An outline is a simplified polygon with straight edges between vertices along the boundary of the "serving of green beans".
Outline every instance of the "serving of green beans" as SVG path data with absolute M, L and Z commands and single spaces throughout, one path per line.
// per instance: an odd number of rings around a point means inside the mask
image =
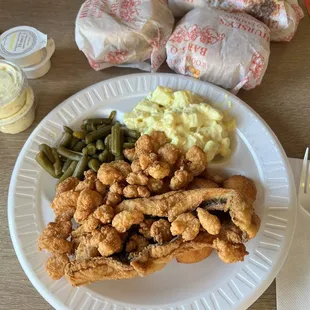
M 39 144 L 39 152 L 36 156 L 36 160 L 39 165 L 54 178 L 58 178 L 59 183 L 72 176 L 79 179 L 83 179 L 84 172 L 91 169 L 97 173 L 102 163 L 109 162 L 116 160 L 124 160 L 123 149 L 130 148 L 134 148 L 136 140 L 140 137 L 140 133 L 136 131 L 128 129 L 118 122 L 114 122 L 117 111 L 111 111 L 110 116 L 103 118 L 94 118 L 84 119 L 80 129 L 74 130 L 67 126 L 63 126 L 63 134 L 57 147 L 51 147 L 46 144 Z

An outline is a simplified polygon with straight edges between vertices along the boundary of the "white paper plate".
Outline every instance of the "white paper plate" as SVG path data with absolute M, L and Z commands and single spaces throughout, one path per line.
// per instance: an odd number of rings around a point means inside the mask
M 8 210 L 10 233 L 19 261 L 30 280 L 43 297 L 56 309 L 89 309 L 93 310 L 106 309 L 171 309 L 194 310 L 245 309 L 257 299 L 270 284 L 279 270 L 288 252 L 294 229 L 296 205 L 295 186 L 286 156 L 276 137 L 262 119 L 248 106 L 236 97 L 220 88 L 204 82 L 173 74 L 139 74 L 120 77 L 98 83 L 83 90 L 66 100 L 45 117 L 28 139 L 20 153 L 13 172 L 9 191 Z M 37 240 L 45 225 L 54 218 L 50 205 L 54 195 L 55 181 L 37 165 L 34 159 L 40 143 L 55 144 L 60 137 L 63 124 L 78 128 L 83 118 L 106 115 L 113 109 L 118 110 L 118 119 L 122 120 L 123 112 L 129 111 L 158 84 L 181 90 L 186 89 L 205 97 L 216 106 L 224 109 L 231 102 L 230 113 L 237 118 L 237 136 L 233 144 L 234 148 L 233 156 L 229 160 L 213 164 L 210 168 L 226 174 L 243 174 L 255 180 L 258 190 L 258 197 L 255 207 L 262 221 L 261 228 L 257 236 L 246 244 L 249 253 L 244 262 L 226 265 L 219 260 L 215 252 L 205 261 L 191 265 L 178 264 L 174 261 L 170 263 L 161 271 L 144 278 L 114 281 L 106 281 L 73 289 L 64 278 L 53 282 L 45 272 L 44 265 L 49 254 L 38 251 Z

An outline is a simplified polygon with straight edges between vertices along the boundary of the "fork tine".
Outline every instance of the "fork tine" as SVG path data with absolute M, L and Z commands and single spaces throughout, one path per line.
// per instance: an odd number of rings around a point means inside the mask
M 307 147 L 304 157 L 303 162 L 302 170 L 300 180 L 300 189 L 303 189 L 303 192 L 306 193 L 308 185 L 307 184 L 307 180 L 309 175 L 308 168 L 308 158 L 309 148 Z

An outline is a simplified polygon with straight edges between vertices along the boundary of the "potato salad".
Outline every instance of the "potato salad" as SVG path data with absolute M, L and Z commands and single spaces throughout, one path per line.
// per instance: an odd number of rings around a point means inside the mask
M 229 132 L 235 129 L 235 120 L 230 117 L 218 109 L 205 102 L 205 99 L 188 91 L 175 91 L 169 88 L 159 86 L 148 96 L 143 100 L 137 104 L 133 111 L 125 114 L 123 121 L 128 128 L 140 131 L 141 133 L 148 134 L 155 130 L 164 132 L 171 141 L 171 143 L 186 151 L 194 145 L 199 146 L 207 155 L 207 162 L 212 161 L 217 154 L 226 157 L 231 154 Z

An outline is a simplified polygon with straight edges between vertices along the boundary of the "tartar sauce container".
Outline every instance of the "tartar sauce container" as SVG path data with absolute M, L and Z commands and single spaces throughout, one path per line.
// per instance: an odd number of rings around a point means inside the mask
M 19 67 L 12 63 L 8 61 L 4 60 L 0 60 L 0 120 L 11 116 L 18 112 L 23 106 L 26 101 L 26 92 L 29 87 L 27 80 L 23 72 Z
M 21 67 L 31 66 L 40 62 L 43 53 L 42 49 L 46 47 L 47 43 L 47 35 L 42 33 L 36 29 L 32 27 L 26 26 L 19 26 L 10 29 L 4 32 L 0 37 L 0 56 L 16 64 Z
M 31 87 L 28 87 L 26 93 L 26 99 L 25 103 L 21 109 L 18 112 L 11 116 L 3 119 L 0 119 L 0 131 L 4 133 L 12 134 L 16 134 L 25 130 L 32 124 L 35 118 L 35 113 L 36 105 L 34 99 L 34 95 L 33 91 Z
M 51 58 L 55 50 L 55 43 L 53 39 L 48 39 L 47 47 L 42 49 L 42 53 L 41 58 L 39 63 L 28 67 L 23 67 L 22 69 L 26 75 L 28 79 L 36 79 L 41 77 L 48 73 L 51 67 Z

